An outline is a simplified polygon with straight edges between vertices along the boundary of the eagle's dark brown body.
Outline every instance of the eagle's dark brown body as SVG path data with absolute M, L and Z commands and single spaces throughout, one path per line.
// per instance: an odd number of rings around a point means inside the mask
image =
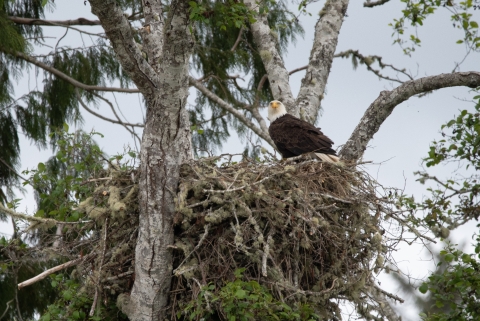
M 269 133 L 277 148 L 284 158 L 294 157 L 309 152 L 315 152 L 330 155 L 336 155 L 335 151 L 331 148 L 334 143 L 317 128 L 311 124 L 289 114 L 285 114 L 271 123 L 269 129 Z

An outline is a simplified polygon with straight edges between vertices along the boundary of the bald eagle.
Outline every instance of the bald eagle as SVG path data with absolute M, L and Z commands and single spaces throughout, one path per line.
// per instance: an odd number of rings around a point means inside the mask
M 339 159 L 335 151 L 331 148 L 334 142 L 324 135 L 320 129 L 315 127 L 311 124 L 287 113 L 286 109 L 282 102 L 275 100 L 269 103 L 268 112 L 268 118 L 270 121 L 269 133 L 278 150 L 284 158 L 288 158 L 301 155 L 305 153 L 314 152 L 322 161 L 337 163 Z

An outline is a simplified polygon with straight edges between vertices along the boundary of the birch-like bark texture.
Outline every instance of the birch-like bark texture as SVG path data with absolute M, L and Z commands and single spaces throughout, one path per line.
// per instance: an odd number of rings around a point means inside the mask
M 158 72 L 158 67 L 161 59 L 163 43 L 163 30 L 164 26 L 163 7 L 161 0 L 142 0 L 142 4 L 145 20 L 144 28 L 141 31 L 143 42 L 143 48 L 147 55 L 149 64 Z
M 321 107 L 321 103 L 337 45 L 339 33 L 348 7 L 349 0 L 328 0 L 325 4 L 316 23 L 314 40 L 306 73 L 301 82 L 301 87 L 296 100 L 296 113 L 301 118 L 311 123 L 315 123 Z
M 251 25 L 251 29 L 254 41 L 257 47 L 266 71 L 268 75 L 269 82 L 273 97 L 277 100 L 282 101 L 289 113 L 295 114 L 294 102 L 295 103 L 289 83 L 289 74 L 285 67 L 283 60 L 277 49 L 277 41 L 276 37 L 268 25 L 267 16 L 258 14 L 258 5 L 255 0 L 245 0 L 244 2 L 248 8 L 257 12 L 256 17 L 257 21 Z
M 357 161 L 362 157 L 367 145 L 374 135 L 396 106 L 411 97 L 418 94 L 442 88 L 460 86 L 466 86 L 472 88 L 480 87 L 480 72 L 459 72 L 448 74 L 442 74 L 434 76 L 426 77 L 406 82 L 392 91 L 382 91 L 379 96 L 369 107 L 348 140 L 339 153 L 340 157 L 348 161 Z
M 167 19 L 163 24 L 161 1 L 143 1 L 146 23 L 142 32 L 148 59 L 144 58 L 133 37 L 130 25 L 115 0 L 90 0 L 92 12 L 98 16 L 124 70 L 128 73 L 145 97 L 147 107 L 146 120 L 140 154 L 141 161 L 139 187 L 139 232 L 135 253 L 135 280 L 129 300 L 121 305 L 122 311 L 127 314 L 130 320 L 141 321 L 162 320 L 166 319 L 166 312 L 170 291 L 172 271 L 172 257 L 168 246 L 173 244 L 173 215 L 175 210 L 174 199 L 179 177 L 179 170 L 182 163 L 192 158 L 192 149 L 188 116 L 185 108 L 189 89 L 188 76 L 189 61 L 193 47 L 193 40 L 189 31 L 189 7 L 188 0 L 175 0 L 171 2 Z
M 180 165 L 193 157 L 191 144 L 189 119 L 185 108 L 189 89 L 188 76 L 189 60 L 193 47 L 193 40 L 189 31 L 189 7 L 188 0 L 173 0 L 165 23 L 162 59 L 158 65 L 159 75 L 158 87 L 152 95 L 146 95 L 147 108 L 146 121 L 141 148 L 141 171 L 139 185 L 140 211 L 138 236 L 135 254 L 135 280 L 127 310 L 129 319 L 139 321 L 166 320 L 166 308 L 170 294 L 172 271 L 172 256 L 168 246 L 173 245 L 173 217 L 175 210 L 174 199 L 178 185 Z
M 134 39 L 131 27 L 121 8 L 117 4 L 115 0 L 90 0 L 93 14 L 97 15 L 102 25 L 121 64 L 123 69 L 127 72 L 141 92 L 145 94 L 153 93 L 153 89 L 158 87 L 157 80 L 157 76 L 154 69 L 149 65 L 147 61 L 143 56 Z

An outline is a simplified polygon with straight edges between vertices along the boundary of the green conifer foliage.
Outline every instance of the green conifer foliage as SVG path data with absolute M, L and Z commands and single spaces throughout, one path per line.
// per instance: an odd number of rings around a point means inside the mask
M 196 49 L 193 56 L 193 67 L 195 72 L 203 76 L 205 87 L 236 108 L 242 110 L 244 106 L 257 105 L 263 106 L 272 99 L 268 79 L 257 93 L 260 81 L 266 73 L 248 25 L 253 22 L 246 11 L 236 18 L 235 13 L 247 8 L 234 1 L 201 1 L 197 5 L 201 14 L 195 25 L 194 32 L 196 43 Z M 195 107 L 190 110 L 190 121 L 195 130 L 193 132 L 193 142 L 197 151 L 214 150 L 219 147 L 230 136 L 228 126 L 233 127 L 241 139 L 249 132 L 245 126 L 223 111 L 217 104 L 198 92 Z M 304 31 L 293 13 L 289 12 L 286 1 L 266 2 L 263 9 L 268 16 L 268 22 L 278 41 L 278 49 L 285 54 L 288 42 L 295 42 L 297 36 L 302 36 Z M 240 40 L 234 50 L 233 49 L 239 38 Z M 243 75 L 236 78 L 236 74 Z

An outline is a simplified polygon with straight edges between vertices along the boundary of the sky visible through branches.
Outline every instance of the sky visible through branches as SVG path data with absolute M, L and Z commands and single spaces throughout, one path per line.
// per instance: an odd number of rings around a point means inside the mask
M 366 170 L 385 186 L 404 187 L 407 194 L 414 194 L 419 200 L 426 187 L 415 181 L 414 172 L 422 169 L 421 158 L 426 156 L 430 142 L 440 137 L 440 126 L 452 118 L 461 109 L 473 109 L 473 104 L 462 100 L 469 97 L 467 88 L 448 88 L 421 98 L 413 98 L 398 106 L 371 142 L 364 156 L 364 160 L 371 160 L 374 164 L 366 165 Z M 387 25 L 401 14 L 402 6 L 394 1 L 375 8 L 363 8 L 362 1 L 351 1 L 341 32 L 337 51 L 357 50 L 364 55 L 377 55 L 382 57 L 384 63 L 389 63 L 400 69 L 405 67 L 415 78 L 451 72 L 456 64 L 464 59 L 465 47 L 454 43 L 463 35 L 451 27 L 449 13 L 440 10 L 432 16 L 418 32 L 423 44 L 408 58 L 397 45 L 393 45 L 392 29 Z M 381 91 L 397 87 L 397 83 L 380 79 L 361 64 L 354 71 L 351 59 L 335 58 L 322 104 L 324 112 L 318 123 L 319 127 L 339 146 L 345 142 L 368 106 L 376 99 Z M 83 129 L 88 132 L 93 129 L 104 134 L 105 138 L 96 140 L 106 153 L 113 155 L 122 151 L 125 145 L 136 146 L 133 138 L 123 127 L 111 124 L 87 113 L 83 113 L 84 120 Z M 307 9 L 313 16 L 300 15 L 299 18 L 305 30 L 305 37 L 290 45 L 285 60 L 287 71 L 304 66 L 308 61 L 317 13 L 321 10 L 324 1 L 310 5 Z M 404 247 L 397 257 L 400 266 L 417 278 L 424 278 L 432 268 L 431 256 L 419 247 Z M 118 105 L 128 123 L 143 122 L 142 98 L 137 94 L 106 94 L 109 100 Z M 56 1 L 57 8 L 52 15 L 47 12 L 46 19 L 74 19 L 80 17 L 96 19 L 82 1 L 65 1 Z M 21 135 L 22 169 L 31 168 L 51 155 L 51 151 L 40 151 Z M 30 76 L 20 80 L 15 88 L 16 96 L 21 96 L 27 89 L 42 85 L 36 79 L 35 68 L 31 68 Z M 80 37 L 76 31 L 70 30 L 62 40 L 62 44 L 68 43 L 72 48 L 91 43 L 90 36 L 85 34 Z M 21 205 L 18 211 L 32 213 L 36 210 L 32 191 L 27 190 Z M 220 152 L 240 153 L 245 143 L 232 136 Z M 461 236 L 473 234 L 474 226 L 469 225 L 461 228 L 452 235 L 457 242 L 469 244 L 470 240 Z M 465 59 L 458 71 L 478 70 L 478 58 L 473 54 Z M 46 39 L 53 48 L 67 30 L 59 27 L 48 27 L 48 36 L 54 33 L 57 39 Z M 429 171 L 432 175 L 447 177 L 456 169 L 451 166 L 443 166 Z M 298 92 L 303 72 L 292 74 L 290 80 L 294 97 Z M 109 118 L 114 118 L 109 106 L 102 103 L 96 111 Z M 417 312 L 402 308 L 404 319 L 417 319 Z M 11 234 L 11 224 L 0 222 L 0 234 Z M 389 77 L 407 80 L 406 76 L 385 70 Z M 195 91 L 192 87 L 189 99 L 190 104 L 194 104 Z M 475 10 L 473 18 L 480 21 L 480 10 Z M 91 32 L 99 27 L 76 27 Z M 45 54 L 54 49 L 45 47 L 41 52 Z M 381 279 L 386 285 L 389 280 L 387 276 Z M 390 292 L 396 293 L 396 289 L 391 287 Z

